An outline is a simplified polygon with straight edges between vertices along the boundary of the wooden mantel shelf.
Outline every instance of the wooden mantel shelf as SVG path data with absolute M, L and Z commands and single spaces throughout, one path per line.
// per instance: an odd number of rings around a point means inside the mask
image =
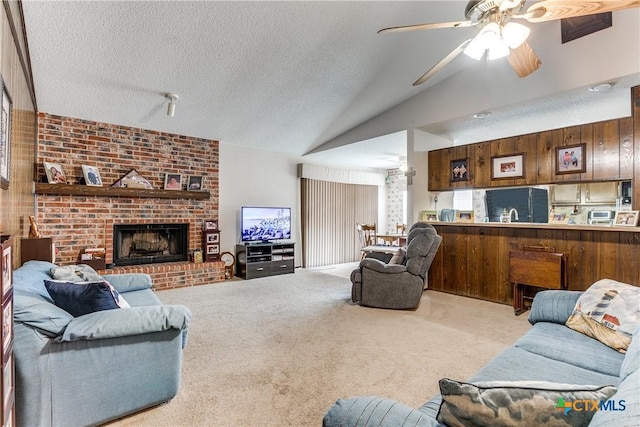
M 145 189 L 118 187 L 105 187 L 78 185 L 35 183 L 35 193 L 46 195 L 61 195 L 82 196 L 89 197 L 93 196 L 104 197 L 128 197 L 164 199 L 193 199 L 202 200 L 211 198 L 209 191 L 190 191 L 174 190 L 152 189 Z

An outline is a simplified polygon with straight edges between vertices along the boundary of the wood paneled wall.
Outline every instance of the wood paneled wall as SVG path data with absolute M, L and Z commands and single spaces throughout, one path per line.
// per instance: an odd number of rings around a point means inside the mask
M 489 188 L 494 187 L 545 184 L 579 181 L 594 181 L 626 179 L 635 180 L 640 174 L 640 87 L 635 87 L 631 89 L 632 107 L 632 116 L 623 118 L 558 129 L 430 151 L 428 163 L 430 174 L 428 186 L 429 191 L 446 191 L 458 188 Z M 585 165 L 586 169 L 585 173 L 556 174 L 555 163 L 556 148 L 582 144 L 586 145 Z M 491 180 L 491 169 L 492 157 L 515 154 L 525 153 L 525 178 Z M 469 158 L 469 181 L 450 182 L 450 161 Z M 634 181 L 633 209 L 640 209 L 640 186 Z
M 303 178 L 301 178 L 301 211 L 303 267 L 312 267 L 357 261 L 360 257 L 360 245 L 356 230 L 356 223 L 375 223 L 378 216 L 378 186 L 370 185 L 347 184 Z
M 433 224 L 444 240 L 429 271 L 429 288 L 450 293 L 501 303 L 511 304 L 513 296 L 512 285 L 509 280 L 509 250 L 521 250 L 523 246 L 544 246 L 553 247 L 558 252 L 567 254 L 568 262 L 568 284 L 570 290 L 585 290 L 598 279 L 609 278 L 640 287 L 640 233 L 597 230 L 548 229 L 443 225 Z
M 24 236 L 28 231 L 28 216 L 34 214 L 33 173 L 37 146 L 36 142 L 37 126 L 34 97 L 31 88 L 31 79 L 29 73 L 22 28 L 19 2 L 3 2 L 3 12 L 0 21 L 0 43 L 2 51 L 0 58 L 0 73 L 12 100 L 13 114 L 11 136 L 10 182 L 8 190 L 0 190 L 0 229 L 3 234 L 12 234 L 16 236 Z M 18 266 L 19 257 L 14 256 L 14 268 Z M 19 252 L 19 238 L 13 248 Z

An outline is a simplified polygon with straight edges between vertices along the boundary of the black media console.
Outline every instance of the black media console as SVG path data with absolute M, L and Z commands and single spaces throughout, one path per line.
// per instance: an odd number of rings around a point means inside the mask
M 294 243 L 254 243 L 246 244 L 236 245 L 236 275 L 245 279 L 249 279 L 282 274 L 294 273 Z

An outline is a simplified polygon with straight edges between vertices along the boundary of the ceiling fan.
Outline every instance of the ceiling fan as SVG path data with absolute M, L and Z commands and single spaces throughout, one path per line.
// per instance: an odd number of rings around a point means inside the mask
M 479 32 L 473 37 L 464 41 L 450 53 L 418 79 L 412 86 L 419 86 L 463 52 L 478 61 L 486 54 L 489 61 L 507 56 L 508 61 L 519 77 L 525 77 L 537 70 L 541 65 L 541 61 L 526 41 L 530 31 L 525 25 L 511 21 L 520 19 L 533 23 L 562 19 L 607 12 L 640 6 L 640 0 L 605 0 L 601 1 L 579 0 L 543 0 L 533 4 L 523 12 L 526 0 L 470 0 L 465 9 L 465 21 L 459 21 L 389 27 L 377 32 L 384 33 L 445 28 L 468 27 L 476 26 L 480 28 Z

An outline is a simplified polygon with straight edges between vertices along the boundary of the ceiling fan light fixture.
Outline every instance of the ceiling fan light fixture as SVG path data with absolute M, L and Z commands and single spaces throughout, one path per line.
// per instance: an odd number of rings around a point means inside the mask
M 475 36 L 464 50 L 463 53 L 477 61 L 481 59 L 486 49 L 485 45 L 481 41 L 479 36 Z
M 530 29 L 524 25 L 517 23 L 512 22 L 508 22 L 502 29 L 502 36 L 507 45 L 512 49 L 516 48 L 526 41 L 530 33 Z
M 510 51 L 509 47 L 506 43 L 502 38 L 497 38 L 488 49 L 487 59 L 491 61 L 497 59 L 505 57 L 509 55 Z

